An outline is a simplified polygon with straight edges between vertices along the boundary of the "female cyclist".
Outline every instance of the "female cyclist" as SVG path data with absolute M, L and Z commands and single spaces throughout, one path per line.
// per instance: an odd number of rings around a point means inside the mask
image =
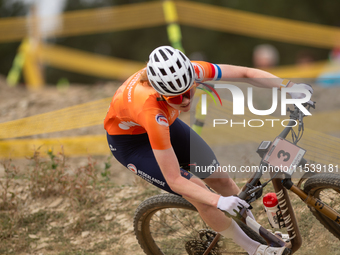
M 303 86 L 312 92 L 312 88 L 305 84 L 296 84 L 279 78 L 269 73 L 257 69 L 228 65 L 219 65 L 201 61 L 197 62 L 191 61 L 180 51 L 168 46 L 162 46 L 157 48 L 151 53 L 146 67 L 134 74 L 116 91 L 104 122 L 104 126 L 107 132 L 107 138 L 110 149 L 117 160 L 137 175 L 163 190 L 183 196 L 196 207 L 202 218 L 211 228 L 225 236 L 232 239 L 250 254 L 285 254 L 285 248 L 274 248 L 263 245 L 249 238 L 231 218 L 226 217 L 222 210 L 234 215 L 234 210 L 238 212 L 240 205 L 248 207 L 247 203 L 233 195 L 238 194 L 239 189 L 231 178 L 227 178 L 226 173 L 192 173 L 181 169 L 180 165 L 189 163 L 201 166 L 218 166 L 218 161 L 211 149 L 192 129 L 178 118 L 180 111 L 186 112 L 190 110 L 196 87 L 196 82 L 211 80 L 225 80 L 233 78 L 250 78 L 248 82 L 255 86 L 262 87 Z M 205 183 L 218 193 L 214 193 L 207 189 Z M 274 79 L 262 79 L 260 84 L 258 78 L 276 78 Z M 300 96 L 296 93 L 291 96 L 296 98 Z M 253 217 L 249 209 L 248 214 Z

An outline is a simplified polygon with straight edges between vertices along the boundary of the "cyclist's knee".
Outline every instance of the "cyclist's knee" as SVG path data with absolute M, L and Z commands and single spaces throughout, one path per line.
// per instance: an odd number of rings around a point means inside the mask
M 217 192 L 225 196 L 236 195 L 239 191 L 239 189 L 234 180 L 228 177 L 226 178 L 209 178 L 205 179 L 206 184 Z

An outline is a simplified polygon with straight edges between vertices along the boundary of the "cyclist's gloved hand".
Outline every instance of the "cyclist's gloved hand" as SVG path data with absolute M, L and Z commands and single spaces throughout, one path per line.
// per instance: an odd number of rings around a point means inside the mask
M 300 84 L 295 84 L 290 88 L 302 89 L 300 88 L 308 90 L 311 94 L 312 96 L 313 92 L 313 88 L 309 84 L 299 83 Z M 307 96 L 303 93 L 299 92 L 289 92 L 290 95 L 292 99 L 302 99 L 306 97 Z M 309 101 L 305 103 L 308 104 L 312 106 L 314 105 L 314 102 L 310 100 Z
M 234 216 L 238 216 L 237 215 L 243 207 L 248 208 L 249 206 L 249 204 L 236 196 L 231 196 L 225 197 L 221 196 L 218 201 L 217 208 L 221 210 L 225 211 L 230 214 Z

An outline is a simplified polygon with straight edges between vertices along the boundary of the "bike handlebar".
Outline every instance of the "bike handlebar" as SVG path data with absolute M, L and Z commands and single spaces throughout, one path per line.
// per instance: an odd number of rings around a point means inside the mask
M 296 106 L 294 104 L 294 110 L 287 109 L 290 113 L 290 120 L 288 124 L 279 135 L 279 137 L 285 139 L 294 126 L 296 126 L 296 122 L 298 119 L 299 125 L 299 131 L 303 130 L 303 119 L 306 115 Z M 254 189 L 256 184 L 257 184 L 262 176 L 262 170 L 261 170 L 257 172 L 256 173 L 246 188 L 239 193 L 238 197 L 241 199 L 245 200 L 249 197 L 248 193 L 249 191 Z M 300 160 L 300 165 L 305 165 L 307 162 L 303 157 L 301 161 Z M 309 108 L 311 107 L 315 108 L 315 106 L 312 106 L 308 104 L 307 106 L 307 110 L 311 109 Z M 264 162 L 261 162 L 260 169 L 264 164 Z M 298 141 L 297 139 L 296 144 Z

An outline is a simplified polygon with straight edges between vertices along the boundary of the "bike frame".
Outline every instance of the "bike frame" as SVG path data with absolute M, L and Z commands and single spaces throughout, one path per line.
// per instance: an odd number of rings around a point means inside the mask
M 279 178 L 274 178 L 276 173 L 270 172 L 271 181 L 278 199 L 284 222 L 291 241 L 287 244 L 270 232 L 261 226 L 260 227 L 257 232 L 267 241 L 269 245 L 276 247 L 281 247 L 285 246 L 291 249 L 293 255 L 302 245 L 302 239 L 297 221 L 290 199 L 287 189 L 291 191 L 301 198 L 303 202 L 309 206 L 314 208 L 338 224 L 340 224 L 340 214 L 335 211 L 330 207 L 326 205 L 321 201 L 313 197 L 306 193 L 293 183 L 289 174 L 285 173 L 283 177 Z M 262 166 L 268 166 L 265 162 L 261 161 L 259 171 L 254 174 L 244 186 L 238 196 L 240 198 L 247 201 L 247 199 L 251 193 L 255 195 L 254 187 L 255 189 L 263 175 Z M 302 119 L 304 117 L 297 107 L 295 107 L 295 111 L 292 111 L 290 116 L 291 120 L 284 130 L 280 134 L 278 137 L 285 139 L 296 123 L 295 120 L 299 120 L 299 125 L 303 125 Z M 212 249 L 217 242 L 221 234 L 217 234 L 215 238 L 203 255 L 207 255 Z M 301 167 L 305 165 L 307 161 L 303 158 L 300 163 Z M 242 215 L 246 215 L 245 213 L 246 209 L 242 209 L 240 213 Z M 300 178 L 299 185 L 303 180 L 305 175 Z M 245 217 L 240 219 L 247 224 Z M 306 174 L 308 174 L 307 170 Z

